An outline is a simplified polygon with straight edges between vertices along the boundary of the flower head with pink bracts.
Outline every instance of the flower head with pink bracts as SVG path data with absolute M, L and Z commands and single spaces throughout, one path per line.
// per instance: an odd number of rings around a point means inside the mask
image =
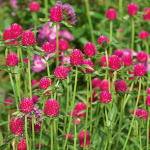
M 24 32 L 22 36 L 22 41 L 21 41 L 23 45 L 27 46 L 31 46 L 35 44 L 36 43 L 35 36 L 33 32 L 34 31 L 27 30 L 25 31 Z
M 142 51 L 139 52 L 137 58 L 138 56 L 138 60 L 139 62 L 143 62 L 147 61 L 148 57 L 146 52 Z
M 110 93 L 106 91 L 102 91 L 100 94 L 100 102 L 103 103 L 109 103 L 111 100 L 111 94 Z
M 5 102 L 12 103 L 14 102 L 10 99 L 5 99 Z M 10 104 L 5 103 L 5 106 L 10 106 Z
M 38 82 L 37 80 L 32 80 L 31 83 L 31 87 L 35 87 L 33 86 L 37 85 L 36 87 L 37 89 L 38 84 L 37 86 Z
M 94 56 L 96 53 L 96 49 L 94 44 L 90 42 L 89 42 L 85 44 L 84 47 L 84 54 L 90 57 L 90 56 Z
M 103 67 L 107 67 L 107 63 L 106 56 L 105 54 L 101 59 L 100 61 L 100 65 Z M 108 63 L 109 65 L 110 57 L 110 56 L 108 56 Z
M 141 117 L 141 119 L 147 119 L 148 117 L 148 112 L 146 110 L 142 109 L 137 109 L 136 111 L 136 115 L 137 117 Z M 134 114 L 135 109 L 134 111 L 133 109 L 131 113 Z
M 92 94 L 92 102 L 96 102 L 94 101 L 98 100 L 98 96 L 96 96 L 98 92 L 96 91 L 95 90 Z M 91 97 L 89 97 L 89 101 L 91 104 Z
M 130 3 L 128 6 L 128 11 L 129 15 L 135 15 L 136 14 L 138 10 L 138 6 L 134 3 Z
M 89 69 L 85 67 L 84 67 L 86 72 L 85 72 L 82 70 L 83 73 L 89 74 L 93 72 L 94 72 L 94 66 L 92 61 L 88 59 L 87 59 L 83 60 L 83 61 L 82 65 L 86 65 L 90 66 L 93 70 Z
M 133 63 L 133 59 L 131 55 L 123 55 L 122 57 L 122 61 L 124 64 L 124 66 L 131 66 Z
M 122 57 L 123 53 L 124 52 L 120 49 L 118 49 L 114 51 L 114 54 L 118 56 L 118 57 Z
M 137 64 L 134 68 L 134 75 L 137 76 L 144 76 L 146 73 L 146 67 L 142 64 Z
M 92 88 L 101 88 L 101 80 L 98 78 L 94 78 L 92 81 Z
M 59 66 L 55 68 L 57 69 L 54 70 L 54 74 L 56 78 L 61 79 L 67 79 L 68 74 L 68 70 L 67 67 L 63 66 Z
M 150 97 L 149 95 L 146 99 L 146 105 L 149 106 L 150 106 Z
M 32 95 L 32 99 L 33 103 L 38 103 L 39 101 L 39 99 L 37 95 Z
M 45 42 L 42 47 L 42 49 L 43 49 L 45 53 L 53 53 L 54 52 L 54 48 L 53 44 L 52 44 L 49 42 Z
M 9 53 L 6 57 L 6 65 L 10 66 L 14 66 L 18 65 L 19 59 L 18 61 L 18 57 L 16 53 L 10 52 L 12 53 Z
M 58 104 L 57 100 L 53 99 L 48 99 L 46 103 L 45 104 L 44 111 L 45 115 L 46 115 L 50 117 L 54 117 L 58 115 L 59 113 L 59 102 Z
M 39 149 L 39 141 L 36 145 L 36 149 Z M 41 142 L 41 147 L 43 147 L 43 144 Z
M 143 14 L 143 19 L 146 20 L 150 20 L 150 8 L 145 8 L 144 7 L 143 12 L 149 11 L 145 14 Z
M 117 13 L 115 9 L 111 9 L 111 8 L 107 10 L 106 14 L 106 18 L 111 19 L 109 20 L 113 20 L 116 19 L 117 15 Z
M 79 143 L 81 147 L 84 147 L 84 142 L 85 130 L 83 130 L 79 133 L 78 138 L 79 136 Z M 87 148 L 90 144 L 90 134 L 87 130 L 86 133 L 86 142 L 85 147 Z
M 102 45 L 103 41 L 105 41 L 106 40 L 108 44 L 109 40 L 108 37 L 101 35 L 103 36 L 100 36 L 98 40 L 98 44 Z
M 23 133 L 24 127 L 24 125 L 22 119 L 18 118 L 15 120 L 15 117 L 11 119 L 10 123 L 9 127 L 10 125 L 10 130 L 15 136 L 19 136 Z
M 17 144 L 18 144 L 17 149 L 18 150 L 26 150 L 27 146 L 26 141 L 24 138 L 20 138 L 18 143 Z M 16 147 L 16 140 L 14 146 L 15 147 Z M 21 141 L 21 142 L 20 143 L 20 141 Z
M 70 57 L 70 63 L 75 66 L 78 66 L 82 65 L 83 61 L 83 55 L 81 51 L 82 50 L 76 49 L 75 49 L 71 52 Z
M 74 136 L 70 133 L 69 132 L 68 139 L 69 140 L 71 140 L 73 137 Z M 63 136 L 66 138 L 67 134 L 67 133 Z
M 121 80 L 121 81 L 116 82 L 115 89 L 117 93 L 118 89 L 119 91 L 124 92 L 127 90 L 127 86 L 125 81 Z
M 148 32 L 144 30 L 145 31 L 141 31 L 139 34 L 139 37 L 142 39 L 147 39 L 149 35 L 149 33 Z
M 40 8 L 40 4 L 39 6 L 38 2 L 34 2 L 36 1 L 32 2 L 31 2 L 29 6 L 31 12 L 35 12 L 39 10 Z
M 69 48 L 69 44 L 68 44 L 67 40 L 63 39 L 59 39 L 58 43 L 59 45 L 59 51 L 65 51 Z M 56 40 L 54 43 L 54 47 L 56 50 Z
M 147 90 L 147 94 L 150 95 L 150 87 L 148 87 Z
M 109 81 L 107 79 L 103 79 L 101 82 L 101 90 L 104 91 L 109 91 Z M 110 81 L 110 83 L 110 89 L 112 86 Z
M 23 98 L 20 104 L 20 111 L 27 113 L 29 113 L 33 110 L 34 106 L 34 104 L 32 100 L 30 98 L 26 97 L 24 98 Z
M 54 84 L 53 83 L 52 79 L 46 78 L 44 78 L 47 76 L 45 76 L 43 77 L 42 77 L 39 83 L 40 88 L 43 89 L 47 89 L 50 85 Z
M 78 111 L 77 110 L 73 110 L 72 118 L 73 117 L 77 117 Z M 71 116 L 71 110 L 68 115 Z
M 37 122 L 39 123 L 34 124 L 34 132 L 38 133 L 41 129 L 41 122 Z M 31 122 L 31 130 L 32 128 L 32 120 Z
M 84 103 L 80 102 L 78 102 L 75 107 L 75 110 L 79 111 L 78 112 L 78 113 L 83 110 L 86 110 L 86 105 Z M 78 117 L 85 117 L 86 115 L 86 111 L 85 113 L 79 114 Z
M 110 58 L 109 63 L 109 67 L 114 70 L 115 70 L 120 68 L 122 63 L 121 59 L 117 56 L 116 55 L 112 55 Z

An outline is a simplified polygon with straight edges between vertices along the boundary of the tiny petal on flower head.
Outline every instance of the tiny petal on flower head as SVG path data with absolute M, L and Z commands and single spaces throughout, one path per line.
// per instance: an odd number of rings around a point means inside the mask
M 109 81 L 107 79 L 103 79 L 101 82 L 101 90 L 104 91 L 109 91 Z M 112 86 L 110 81 L 110 83 L 110 90 L 111 88 Z
M 100 63 L 100 65 L 103 67 L 107 67 L 107 64 L 106 55 L 105 55 L 101 58 Z M 107 56 L 108 58 L 108 63 L 109 65 L 110 56 Z
M 139 62 L 143 62 L 147 61 L 148 57 L 146 52 L 142 51 L 139 52 L 137 58 L 138 56 L 138 60 Z
M 106 13 L 106 17 L 109 19 L 113 20 L 116 19 L 117 15 L 117 14 L 116 10 L 112 9 L 108 9 Z
M 120 68 L 122 63 L 120 58 L 118 56 L 114 55 L 113 54 L 110 58 L 109 63 L 109 67 L 114 70 L 119 69 Z
M 142 31 L 139 33 L 139 37 L 142 39 L 147 39 L 149 35 L 150 34 L 146 31 Z
M 109 40 L 108 37 L 104 36 L 100 36 L 98 40 L 98 44 L 102 45 L 103 41 L 105 41 L 106 40 L 108 44 Z
M 80 102 L 78 102 L 75 107 L 75 108 L 78 112 L 78 113 L 83 110 L 86 110 L 86 105 L 84 103 Z M 86 115 L 86 111 L 85 113 L 79 114 L 78 117 L 85 117 Z
M 134 3 L 130 3 L 128 6 L 128 11 L 129 15 L 135 15 L 136 14 L 138 10 L 138 6 Z
M 31 2 L 29 6 L 30 10 L 30 11 L 35 12 L 39 10 L 40 8 L 40 4 L 39 6 L 38 2 Z
M 91 67 L 92 69 L 93 67 L 93 70 L 87 69 L 89 68 L 84 67 L 86 72 L 86 74 L 88 74 L 94 72 L 94 67 L 93 62 L 91 60 L 87 59 L 83 60 L 82 66 L 83 65 L 87 65 Z M 85 73 L 83 70 L 81 71 L 84 73 Z
M 53 53 L 54 51 L 54 46 L 49 42 L 45 42 L 42 47 L 42 49 L 43 49 L 45 53 Z
M 137 64 L 134 68 L 134 75 L 137 76 L 144 76 L 146 73 L 146 67 L 142 64 Z
M 59 66 L 55 68 L 57 69 L 54 70 L 54 74 L 56 78 L 61 79 L 67 79 L 68 74 L 68 70 L 67 67 L 63 66 Z
M 46 89 L 50 86 L 50 82 L 52 86 L 53 82 L 52 79 L 46 78 L 44 77 L 47 77 L 45 76 L 43 77 L 42 77 L 39 83 L 40 88 L 42 89 Z M 45 78 L 46 79 L 42 79 L 44 78 Z
M 122 61 L 124 64 L 124 66 L 131 66 L 133 63 L 133 59 L 131 55 L 123 55 L 122 57 Z
M 14 66 L 18 65 L 18 61 L 19 62 L 17 54 L 12 52 L 13 53 L 9 53 L 6 57 L 6 65 L 10 66 Z
M 18 150 L 26 150 L 27 146 L 26 144 L 26 140 L 24 138 L 20 138 L 18 143 L 17 144 L 18 144 L 17 149 Z M 15 142 L 14 146 L 16 147 L 16 141 Z M 20 143 L 20 141 L 21 141 L 21 142 Z M 15 147 L 15 149 L 16 149 L 16 148 Z
M 143 14 L 143 19 L 146 20 L 150 20 L 150 8 L 145 8 L 144 7 L 143 12 L 148 11 L 146 14 Z
M 92 81 L 92 88 L 101 88 L 101 80 L 98 78 L 94 78 Z
M 128 89 L 127 88 L 125 81 L 121 80 L 121 81 L 116 82 L 115 89 L 117 93 L 117 90 L 124 92 Z
M 123 53 L 121 49 L 118 49 L 114 51 L 114 54 L 118 56 L 118 57 L 122 57 Z
M 14 102 L 10 99 L 5 99 L 5 102 L 12 103 Z M 10 106 L 10 104 L 5 103 L 5 106 Z
M 74 136 L 70 133 L 69 132 L 68 139 L 69 140 L 71 140 L 73 137 Z M 66 138 L 67 134 L 67 133 L 63 136 Z
M 103 103 L 109 103 L 111 100 L 111 94 L 110 93 L 106 91 L 102 91 L 100 94 L 100 102 Z
M 94 56 L 96 53 L 96 49 L 94 44 L 90 42 L 89 42 L 85 44 L 84 47 L 84 54 L 90 57 L 90 56 Z

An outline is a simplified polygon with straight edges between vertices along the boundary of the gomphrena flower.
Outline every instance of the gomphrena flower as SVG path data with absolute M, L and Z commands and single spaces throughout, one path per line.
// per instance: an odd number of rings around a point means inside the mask
M 37 80 L 33 80 L 31 81 L 31 85 L 32 87 L 35 86 L 36 84 L 38 84 L 38 81 Z M 37 89 L 38 87 L 36 87 Z M 38 86 L 38 85 L 37 85 Z
M 125 81 L 121 80 L 121 81 L 116 82 L 115 87 L 116 93 L 119 89 L 119 91 L 124 92 L 127 90 L 127 86 Z
M 118 49 L 114 51 L 114 55 L 117 55 L 118 57 L 122 57 L 123 53 L 121 49 Z
M 142 39 L 147 39 L 149 35 L 149 33 L 148 32 L 144 30 L 145 31 L 141 31 L 139 34 L 139 37 Z
M 150 106 L 150 97 L 149 95 L 146 99 L 146 105 L 149 106 Z
M 101 82 L 101 90 L 104 91 L 109 91 L 109 81 L 107 79 L 103 79 Z M 110 81 L 110 83 L 110 90 L 111 88 L 112 86 Z
M 49 79 L 49 78 L 45 78 L 46 76 L 42 77 L 41 80 L 39 81 L 39 85 L 41 89 L 47 89 L 50 86 L 50 82 L 52 86 L 53 82 L 52 79 Z M 43 79 L 44 78 L 44 79 Z
M 82 50 L 76 49 L 75 49 L 71 52 L 70 57 L 70 63 L 75 66 L 78 66 L 82 65 L 83 61 L 83 55 L 81 51 Z
M 106 40 L 108 44 L 109 40 L 108 37 L 101 35 L 103 36 L 100 36 L 98 40 L 98 44 L 102 45 L 103 41 L 105 41 Z
M 59 51 L 66 51 L 69 47 L 68 41 L 64 39 L 59 39 L 58 43 L 59 45 Z M 56 50 L 56 42 L 55 40 L 54 47 Z
M 148 87 L 147 90 L 147 94 L 150 95 L 150 87 Z
M 94 78 L 92 81 L 92 88 L 101 88 L 101 80 L 98 78 Z
M 73 117 L 77 117 L 78 111 L 77 110 L 73 110 L 72 118 Z M 71 110 L 68 115 L 70 116 L 71 114 Z
M 83 61 L 82 65 L 86 65 L 90 66 L 93 70 L 89 69 L 85 67 L 84 67 L 87 75 L 88 74 L 94 72 L 94 66 L 92 61 L 88 59 L 86 59 L 84 60 Z M 81 71 L 84 73 L 85 73 L 83 70 Z
M 38 133 L 41 129 L 41 122 L 36 123 L 38 124 L 34 124 L 34 132 Z M 32 120 L 31 122 L 31 130 L 32 128 Z
M 98 101 L 98 96 L 96 96 L 98 92 L 96 91 L 95 90 L 92 94 L 92 100 L 94 103 L 97 99 Z M 89 101 L 91 104 L 91 97 L 89 97 Z
M 83 130 L 79 133 L 78 138 L 79 136 L 79 143 L 81 147 L 84 147 L 84 142 L 85 130 Z M 90 134 L 87 130 L 86 133 L 86 142 L 85 147 L 88 147 L 90 144 Z
M 40 4 L 39 6 L 38 2 L 34 2 L 36 1 L 32 2 L 31 2 L 29 6 L 30 10 L 30 11 L 35 12 L 39 10 L 40 8 Z
M 53 53 L 54 52 L 54 48 L 53 44 L 52 44 L 49 42 L 45 42 L 42 47 L 42 49 L 43 49 L 45 53 Z
M 114 55 L 113 54 L 110 58 L 109 63 L 109 67 L 114 70 L 119 69 L 120 68 L 122 63 L 120 58 L 118 56 Z
M 11 25 L 10 34 L 11 38 L 13 39 L 17 39 L 23 32 L 22 26 L 16 23 L 15 23 Z
M 146 73 L 146 67 L 142 64 L 137 64 L 134 68 L 134 75 L 137 76 L 144 76 Z
M 39 141 L 36 145 L 36 149 L 39 149 Z M 41 144 L 41 148 L 43 146 L 42 142 Z
M 59 102 L 58 104 L 57 100 L 53 99 L 48 99 L 45 105 L 44 110 L 45 115 L 50 116 L 48 117 L 53 117 L 58 115 L 59 113 Z
M 6 65 L 10 66 L 14 66 L 18 65 L 19 59 L 18 61 L 18 57 L 16 53 L 10 52 L 12 53 L 9 53 L 6 57 Z
M 24 127 L 24 125 L 22 119 L 18 118 L 17 118 L 15 122 L 15 117 L 11 119 L 13 120 L 10 121 L 10 130 L 15 136 L 19 136 L 23 133 Z
M 10 99 L 5 99 L 5 102 L 12 103 L 14 102 Z M 5 103 L 5 106 L 10 106 L 10 104 Z
M 54 74 L 56 78 L 61 79 L 67 79 L 68 74 L 68 70 L 67 67 L 63 66 L 59 66 L 55 68 L 57 69 L 54 70 Z
M 34 104 L 32 100 L 30 98 L 26 97 L 24 98 L 23 98 L 20 104 L 20 111 L 27 113 L 29 113 L 33 110 L 34 106 Z
M 50 11 L 50 20 L 53 22 L 58 22 L 63 20 L 63 18 L 62 9 L 60 7 L 56 6 L 54 6 Z
M 131 66 L 133 63 L 133 59 L 131 55 L 125 54 L 127 55 L 123 55 L 122 57 L 122 61 L 125 67 L 126 66 Z
M 150 20 L 150 8 L 145 8 L 144 7 L 143 12 L 149 11 L 145 14 L 143 14 L 143 19 L 146 20 Z
M 18 143 L 17 144 L 18 144 L 17 149 L 18 150 L 26 150 L 27 146 L 26 144 L 26 140 L 24 138 L 20 138 Z M 16 141 L 15 140 L 14 147 L 17 147 L 16 146 Z M 21 142 L 20 143 L 20 141 L 21 141 Z M 17 148 L 15 148 L 15 149 L 16 149 Z
M 123 29 L 121 28 L 119 28 L 119 32 L 122 33 L 123 31 Z
M 130 3 L 128 6 L 128 11 L 129 15 L 135 15 L 136 14 L 138 10 L 138 6 L 134 3 Z
M 86 110 L 86 105 L 84 103 L 80 102 L 78 102 L 75 107 L 75 108 L 78 112 L 78 113 L 83 110 Z M 86 115 L 86 111 L 85 113 L 79 114 L 78 117 L 85 117 Z
M 38 103 L 39 101 L 39 99 L 37 95 L 32 95 L 32 99 L 33 103 Z
M 148 117 L 148 112 L 146 110 L 143 109 L 139 110 L 138 115 L 137 116 L 142 118 L 140 119 L 147 119 Z
M 100 65 L 103 67 L 107 67 L 107 64 L 106 55 L 104 55 L 100 60 Z M 109 65 L 110 56 L 107 56 L 108 58 L 108 63 Z
M 30 46 L 34 45 L 36 43 L 35 36 L 33 32 L 34 31 L 27 30 L 25 31 L 24 32 L 22 36 L 22 41 L 21 41 L 23 45 Z
M 106 14 L 106 18 L 113 20 L 116 19 L 117 15 L 117 13 L 115 9 L 111 9 L 111 8 L 107 10 Z
M 111 100 L 111 94 L 110 93 L 106 91 L 102 91 L 100 94 L 100 102 L 103 103 L 109 103 Z
M 75 120 L 75 124 L 78 125 L 80 125 L 81 119 L 80 118 L 76 118 Z
M 146 52 L 142 51 L 139 52 L 137 57 L 139 62 L 143 62 L 147 61 L 148 57 Z
M 85 44 L 84 47 L 84 54 L 90 57 L 90 56 L 94 56 L 96 53 L 96 49 L 94 44 L 90 42 L 89 42 Z
M 69 132 L 68 139 L 69 140 L 71 140 L 73 137 L 74 136 L 70 133 Z M 66 138 L 67 134 L 67 133 L 63 136 Z

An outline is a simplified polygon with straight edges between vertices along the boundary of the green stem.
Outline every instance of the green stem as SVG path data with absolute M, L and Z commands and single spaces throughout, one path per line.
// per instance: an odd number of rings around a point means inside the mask
M 54 119 L 54 149 L 57 150 L 57 139 L 56 126 L 56 121 Z
M 88 111 L 89 97 L 89 82 L 87 80 L 87 99 L 86 112 L 86 116 L 85 129 L 84 141 L 84 145 L 83 150 L 85 150 L 86 146 L 86 135 L 87 129 L 88 115 Z
M 76 123 L 74 122 L 75 135 L 74 136 L 74 150 L 76 150 L 76 142 L 77 138 L 76 135 L 77 137 L 76 130 Z
M 123 150 L 125 149 L 129 138 L 132 127 L 134 120 L 137 108 L 139 100 L 141 88 L 141 77 L 139 80 L 139 87 L 137 100 L 136 105 L 134 110 L 134 114 L 132 120 L 129 131 L 127 136 L 126 141 L 124 145 Z
M 140 141 L 140 150 L 142 150 L 142 146 L 141 133 L 141 121 L 140 123 L 139 133 Z
M 27 124 L 27 113 L 25 113 L 25 130 L 26 138 L 27 150 L 29 150 L 28 139 Z
M 32 147 L 32 143 L 31 145 L 32 139 L 32 135 L 31 128 L 32 124 L 33 123 L 29 122 L 29 149 L 33 149 L 30 147 Z
M 37 12 L 32 12 L 32 17 L 34 21 L 34 33 L 36 39 L 37 24 Z
M 78 67 L 76 67 L 75 81 L 74 88 L 73 98 L 71 108 L 71 113 L 69 121 L 69 126 L 67 132 L 67 134 L 63 148 L 63 150 L 65 150 L 66 146 L 69 133 L 72 121 L 72 117 L 74 104 L 76 91 L 77 83 L 78 69 Z
M 132 37 L 131 50 L 131 55 L 133 58 L 133 54 L 134 44 L 134 18 L 132 16 Z
M 150 115 L 148 111 L 147 125 L 147 150 L 149 149 L 149 115 Z
M 10 125 L 9 127 L 10 119 L 10 106 L 8 109 L 8 133 L 10 130 Z M 10 149 L 10 144 L 8 142 L 8 149 Z M 16 137 L 17 137 L 17 136 L 16 135 Z
M 110 43 L 112 43 L 112 36 L 113 24 L 112 19 L 110 22 Z M 109 54 L 111 57 L 112 53 L 112 46 L 110 46 Z
M 51 123 L 51 150 L 53 150 L 53 123 Z
M 122 16 L 123 10 L 123 6 L 122 8 L 123 4 L 122 0 L 119 0 L 119 10 L 120 18 L 122 18 L 123 14 Z
M 35 150 L 35 144 L 36 146 L 35 142 L 35 138 L 34 125 L 34 115 L 32 110 L 32 134 L 33 138 L 32 136 L 33 140 L 33 150 Z
M 16 150 L 18 150 L 18 136 L 15 136 L 16 140 Z M 8 149 L 9 149 L 9 148 L 8 147 Z
M 91 37 L 93 45 L 94 44 L 96 44 L 95 41 L 95 39 L 93 31 L 93 27 L 91 18 L 90 14 L 89 5 L 89 1 L 87 0 L 85 0 L 86 9 L 87 13 L 88 20 L 90 28 Z
M 44 2 L 46 13 L 45 14 L 45 18 L 48 19 L 48 0 L 45 0 Z
M 56 24 L 56 44 L 57 42 L 56 47 L 57 49 L 56 54 L 58 57 L 59 52 L 59 48 L 58 39 L 58 24 Z M 56 67 L 60 66 L 59 65 L 59 57 L 56 58 Z

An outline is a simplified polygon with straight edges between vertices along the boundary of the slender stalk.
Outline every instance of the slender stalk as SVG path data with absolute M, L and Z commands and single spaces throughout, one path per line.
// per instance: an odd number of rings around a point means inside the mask
M 27 124 L 27 113 L 25 113 L 25 130 L 26 138 L 27 150 L 29 150 L 28 139 Z
M 57 139 L 56 126 L 56 121 L 54 119 L 54 149 L 56 150 L 57 148 Z
M 18 136 L 15 136 L 16 140 L 16 148 L 14 149 L 18 150 Z M 10 149 L 10 148 L 11 147 L 7 148 Z
M 32 12 L 32 17 L 34 21 L 34 33 L 36 39 L 37 24 L 37 12 Z
M 149 148 L 149 117 L 150 113 L 148 112 L 147 125 L 147 149 L 146 150 L 150 149 Z
M 110 43 L 112 43 L 112 36 L 113 24 L 112 19 L 110 22 Z M 112 53 L 112 46 L 110 46 L 109 54 L 111 57 Z
M 123 10 L 122 12 L 123 8 L 122 6 L 123 4 L 122 0 L 119 0 L 119 11 L 120 17 L 121 19 L 123 15 L 122 14 Z
M 83 150 L 85 150 L 86 144 L 86 135 L 87 129 L 88 115 L 88 111 L 89 97 L 89 82 L 87 80 L 87 99 L 86 112 L 86 116 L 85 129 L 84 141 L 84 145 Z
M 45 14 L 45 18 L 48 19 L 48 0 L 45 0 L 44 2 L 46 13 Z
M 144 150 L 142 149 L 142 145 L 141 134 L 141 121 L 140 124 L 139 132 L 140 142 L 140 150 Z
M 89 1 L 87 0 L 85 0 L 86 9 L 87 13 L 88 20 L 90 28 L 91 37 L 92 41 L 93 44 L 97 44 L 95 42 L 95 38 L 93 32 L 93 27 L 91 18 L 90 14 L 89 5 Z
M 67 134 L 63 148 L 63 150 L 65 150 L 66 146 L 69 133 L 72 121 L 72 117 L 74 104 L 76 91 L 77 83 L 78 69 L 78 67 L 76 67 L 75 81 L 74 88 L 73 98 L 71 108 L 71 113 L 69 121 L 69 126 L 67 132 Z
M 53 150 L 53 123 L 51 123 L 51 150 Z
M 33 150 L 35 150 L 35 144 L 36 146 L 35 142 L 35 138 L 34 125 L 34 118 L 33 111 L 31 112 L 32 114 L 32 132 L 33 144 Z
M 132 37 L 131 50 L 131 55 L 133 58 L 133 54 L 134 44 L 134 18 L 132 16 Z
M 57 48 L 56 55 L 58 56 L 59 52 L 59 48 L 58 39 L 58 24 L 56 24 L 56 50 Z M 56 67 L 60 66 L 59 65 L 59 59 L 57 56 L 56 61 Z
M 32 124 L 33 123 L 29 122 L 29 149 L 33 149 L 30 147 L 32 146 L 31 141 L 32 143 L 32 133 L 31 128 Z
M 76 150 L 76 142 L 77 138 L 76 135 L 77 137 L 76 130 L 76 123 L 74 122 L 75 135 L 74 136 L 74 150 Z
M 8 133 L 10 130 L 9 124 L 10 122 L 10 107 L 8 107 Z M 10 149 L 10 144 L 8 142 L 8 149 Z
M 141 88 L 141 77 L 139 80 L 139 87 L 137 100 L 136 105 L 134 110 L 134 114 L 132 120 L 128 134 L 124 145 L 123 150 L 125 149 L 129 138 L 132 127 L 134 120 L 137 108 L 139 100 Z

